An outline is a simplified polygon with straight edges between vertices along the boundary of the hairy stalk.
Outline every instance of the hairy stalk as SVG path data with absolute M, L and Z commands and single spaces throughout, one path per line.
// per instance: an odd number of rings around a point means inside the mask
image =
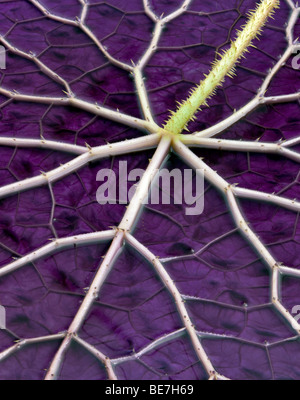
M 261 4 L 253 11 L 249 13 L 249 19 L 243 30 L 238 32 L 236 40 L 232 42 L 231 46 L 221 57 L 213 63 L 213 67 L 211 71 L 199 85 L 191 91 L 190 97 L 181 104 L 179 104 L 177 111 L 171 111 L 171 116 L 164 126 L 166 130 L 176 135 L 181 133 L 184 129 L 188 130 L 187 125 L 189 121 L 193 120 L 196 113 L 202 105 L 207 105 L 207 101 L 215 92 L 218 86 L 221 86 L 226 76 L 233 77 L 235 73 L 235 65 L 244 55 L 248 48 L 252 45 L 252 41 L 259 35 L 268 18 L 271 17 L 275 9 L 279 7 L 280 0 L 262 0 Z

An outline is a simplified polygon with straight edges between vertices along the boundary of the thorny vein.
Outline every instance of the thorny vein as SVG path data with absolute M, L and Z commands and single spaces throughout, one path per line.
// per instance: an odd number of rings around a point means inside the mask
M 156 16 L 147 0 L 143 0 L 144 11 L 154 23 L 153 37 L 147 50 L 137 64 L 129 65 L 118 60 L 110 54 L 85 23 L 89 5 L 86 0 L 78 0 L 82 7 L 80 16 L 74 21 L 51 13 L 39 0 L 28 0 L 47 18 L 81 29 L 93 42 L 110 63 L 132 74 L 137 88 L 137 94 L 144 116 L 143 120 L 76 98 L 67 82 L 42 62 L 32 53 L 27 53 L 15 47 L 4 37 L 0 37 L 0 43 L 14 54 L 34 62 L 42 72 L 65 89 L 66 97 L 57 98 L 26 95 L 0 87 L 0 93 L 10 99 L 52 105 L 70 105 L 128 126 L 147 131 L 150 135 L 139 138 L 100 147 L 85 147 L 41 139 L 16 139 L 8 137 L 0 137 L 0 145 L 28 148 L 33 147 L 68 152 L 77 156 L 72 161 L 38 177 L 27 179 L 0 188 L 0 198 L 45 185 L 51 187 L 52 183 L 78 170 L 91 161 L 111 156 L 157 148 L 146 172 L 142 179 L 119 227 L 110 231 L 75 236 L 62 239 L 55 239 L 49 244 L 1 268 L 0 277 L 7 275 L 45 256 L 75 245 L 80 246 L 112 240 L 111 245 L 68 331 L 49 336 L 20 340 L 13 346 L 0 353 L 0 362 L 30 344 L 59 340 L 62 342 L 47 372 L 46 379 L 50 380 L 58 378 L 63 359 L 71 343 L 75 341 L 101 362 L 105 366 L 109 380 L 117 379 L 113 367 L 132 359 L 138 359 L 148 352 L 187 333 L 195 352 L 206 371 L 209 379 L 227 379 L 216 371 L 200 342 L 203 338 L 217 335 L 206 332 L 200 332 L 196 330 L 184 305 L 186 297 L 179 292 L 163 265 L 168 259 L 161 261 L 132 236 L 131 232 L 138 218 L 144 199 L 148 194 L 150 180 L 154 171 L 160 168 L 171 148 L 190 166 L 204 170 L 206 179 L 224 195 L 237 229 L 257 251 L 272 273 L 272 302 L 274 306 L 296 331 L 296 337 L 300 337 L 300 326 L 283 306 L 279 299 L 280 277 L 284 275 L 300 278 L 300 271 L 278 263 L 246 222 L 237 203 L 238 198 L 253 199 L 270 203 L 300 213 L 300 202 L 261 192 L 232 186 L 187 147 L 198 147 L 242 152 L 275 153 L 299 162 L 300 156 L 296 151 L 289 149 L 300 142 L 299 138 L 285 142 L 271 143 L 237 141 L 214 138 L 261 105 L 292 101 L 300 98 L 300 93 L 296 93 L 272 97 L 265 97 L 265 93 L 271 81 L 299 45 L 293 38 L 293 28 L 300 14 L 300 8 L 290 0 L 285 0 L 292 11 L 286 30 L 288 48 L 277 63 L 270 71 L 257 95 L 247 104 L 228 118 L 208 129 L 188 135 L 181 135 L 179 140 L 174 141 L 161 135 L 159 126 L 155 123 L 143 77 L 143 70 L 156 50 L 165 25 L 185 12 L 193 0 L 185 0 L 179 9 L 167 16 Z M 183 328 L 160 338 L 136 354 L 118 359 L 110 359 L 78 336 L 79 330 L 97 298 L 106 279 L 126 241 L 153 266 L 173 298 L 183 323 Z M 220 336 L 229 340 L 230 336 L 222 335 Z

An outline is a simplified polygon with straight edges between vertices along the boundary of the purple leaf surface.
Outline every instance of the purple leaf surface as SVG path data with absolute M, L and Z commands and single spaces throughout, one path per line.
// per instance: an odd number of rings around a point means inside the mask
M 128 170 L 148 168 L 159 144 L 146 145 L 148 132 L 143 95 L 151 108 L 151 117 L 160 126 L 194 86 L 208 73 L 217 53 L 227 48 L 237 29 L 246 23 L 247 14 L 258 2 L 251 0 L 210 1 L 206 0 L 109 0 L 102 2 L 91 0 L 0 0 L 0 43 L 5 49 L 6 69 L 0 69 L 0 304 L 6 309 L 6 329 L 0 329 L 0 380 L 80 379 L 97 380 L 113 379 L 128 380 L 199 380 L 216 379 L 271 380 L 300 379 L 300 327 L 294 318 L 294 307 L 300 305 L 300 194 L 299 190 L 300 65 L 295 62 L 300 31 L 300 9 L 293 0 L 281 0 L 281 5 L 245 58 L 238 64 L 235 78 L 229 78 L 189 126 L 190 133 L 207 132 L 210 145 L 189 149 L 231 186 L 234 200 L 230 201 L 208 178 L 205 182 L 204 212 L 196 217 L 185 215 L 186 204 L 146 205 L 137 213 L 127 234 L 117 227 L 132 204 L 98 204 L 96 194 L 99 187 L 97 172 L 109 168 L 119 176 L 119 162 L 127 162 Z M 175 149 L 170 149 L 164 168 L 186 170 L 187 163 Z M 146 55 L 145 63 L 140 70 L 145 91 L 138 90 L 136 68 Z M 155 33 L 158 22 L 166 19 L 157 44 Z M 141 146 L 128 153 L 126 145 L 140 139 Z M 263 145 L 258 151 L 249 150 L 250 142 Z M 239 147 L 225 149 L 226 141 L 235 141 Z M 104 147 L 104 155 L 95 157 L 93 151 L 101 151 Z M 119 145 L 121 149 L 113 153 L 110 146 Z M 277 144 L 277 151 L 267 151 L 272 144 Z M 244 221 L 235 220 L 238 209 Z

